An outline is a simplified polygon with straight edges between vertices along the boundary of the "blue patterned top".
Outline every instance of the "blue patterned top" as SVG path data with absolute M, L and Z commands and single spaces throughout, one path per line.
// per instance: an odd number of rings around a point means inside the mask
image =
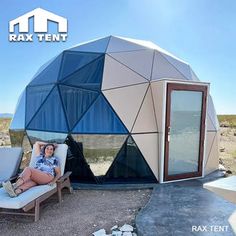
M 59 159 L 57 157 L 53 156 L 49 158 L 45 158 L 43 155 L 39 155 L 41 156 L 36 157 L 36 166 L 35 168 L 40 170 L 46 173 L 48 173 L 52 175 L 53 176 L 55 176 L 56 175 L 55 170 L 56 167 L 59 167 Z

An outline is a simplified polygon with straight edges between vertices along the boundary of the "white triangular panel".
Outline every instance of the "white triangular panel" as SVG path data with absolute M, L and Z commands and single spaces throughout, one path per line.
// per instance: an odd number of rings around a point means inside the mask
M 219 140 L 219 132 L 207 132 L 206 150 L 206 156 L 205 161 L 206 159 L 205 166 L 205 172 L 204 170 L 205 175 L 206 175 L 218 169 L 219 161 L 219 148 L 218 144 Z
M 190 69 L 193 82 L 194 81 L 201 81 L 199 79 L 192 69 Z
M 149 50 L 132 51 L 128 52 L 112 53 L 109 54 L 118 61 L 125 65 L 134 71 L 141 75 L 147 79 L 151 80 L 151 75 L 152 65 L 154 50 Z
M 135 119 L 140 108 L 142 103 L 143 99 L 148 87 L 148 83 L 144 84 L 143 84 L 121 88 L 102 91 L 105 96 L 115 111 L 127 128 L 130 132 L 133 126 Z
M 116 52 L 131 51 L 136 50 L 140 50 L 147 49 L 146 47 L 129 41 L 123 39 L 118 37 L 111 36 L 108 47 L 106 51 L 107 53 Z
M 158 181 L 158 135 L 157 133 L 154 133 L 150 134 L 140 134 L 132 135 L 136 143 L 139 148 L 152 171 L 157 179 Z
M 207 131 L 215 131 L 216 132 L 217 131 L 214 125 L 213 124 L 213 123 L 209 115 L 207 113 Z
M 123 65 L 119 62 L 107 55 L 106 54 L 105 59 L 104 69 L 103 73 L 102 90 L 120 87 L 131 85 L 134 85 L 149 82 L 146 79 L 134 72 L 127 67 Z
M 152 80 L 157 80 L 163 78 L 169 78 L 185 80 L 187 79 L 166 59 L 163 55 L 158 52 L 155 52 L 152 75 Z
M 185 78 L 189 80 L 192 80 L 192 75 L 190 70 L 190 66 L 189 65 L 178 60 L 168 55 L 164 54 L 161 54 L 179 71 L 179 72 L 184 75 Z
M 144 99 L 144 101 L 141 108 L 139 112 L 133 128 L 132 131 L 132 133 L 138 133 L 153 132 L 157 132 L 157 127 L 154 110 L 154 106 L 152 96 L 151 88 L 149 87 L 148 91 Z
M 91 52 L 104 53 L 106 51 L 110 38 L 111 37 L 106 37 L 104 38 L 98 39 L 87 42 L 77 45 L 75 47 L 68 49 L 71 51 Z
M 207 112 L 209 116 L 209 118 L 211 119 L 213 126 L 214 124 L 215 130 L 219 130 L 219 123 L 216 113 L 212 99 L 212 98 L 209 94 L 208 99 Z
M 164 132 L 163 115 L 164 115 L 163 112 L 165 113 L 165 106 L 164 102 L 165 96 L 165 92 L 164 83 L 161 81 L 152 81 L 151 85 L 153 100 L 154 104 L 154 108 L 157 124 L 157 128 L 159 133 Z

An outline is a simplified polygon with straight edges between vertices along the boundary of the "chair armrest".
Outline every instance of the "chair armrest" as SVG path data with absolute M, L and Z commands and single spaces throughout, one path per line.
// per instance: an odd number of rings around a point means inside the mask
M 70 171 L 67 172 L 57 180 L 57 183 L 61 183 L 65 180 L 70 176 L 72 172 Z

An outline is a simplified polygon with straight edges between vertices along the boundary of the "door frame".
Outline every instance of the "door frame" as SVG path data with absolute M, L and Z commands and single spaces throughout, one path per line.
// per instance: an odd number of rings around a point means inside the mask
M 206 110 L 207 97 L 208 91 L 208 85 L 190 84 L 167 82 L 166 95 L 166 111 L 165 125 L 164 152 L 164 171 L 163 180 L 164 182 L 169 181 L 178 181 L 184 179 L 192 178 L 197 177 L 201 177 L 203 172 L 203 160 L 204 150 L 205 132 Z M 202 109 L 201 116 L 199 149 L 198 164 L 198 171 L 196 172 L 187 173 L 174 175 L 168 175 L 168 163 L 169 151 L 168 132 L 168 128 L 170 124 L 170 111 L 171 97 L 170 95 L 172 90 L 198 91 L 203 92 L 202 101 Z

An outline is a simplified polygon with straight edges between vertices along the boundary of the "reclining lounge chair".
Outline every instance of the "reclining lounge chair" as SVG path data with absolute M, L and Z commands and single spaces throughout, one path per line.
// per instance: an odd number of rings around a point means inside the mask
M 21 147 L 16 147 L 12 148 L 8 147 L 2 147 L 4 148 L 0 148 L 0 187 L 2 186 L 2 182 L 16 178 L 18 172 L 19 166 L 20 166 L 23 154 L 23 151 Z
M 14 198 L 12 198 L 7 194 L 3 188 L 0 188 L 0 214 L 26 215 L 30 216 L 34 216 L 35 222 L 39 220 L 40 212 L 40 203 L 42 202 L 57 192 L 60 205 L 62 200 L 62 195 L 61 190 L 66 187 L 72 194 L 72 190 L 69 177 L 72 172 L 67 172 L 63 175 L 64 171 L 67 152 L 68 146 L 65 144 L 59 144 L 55 151 L 55 156 L 59 158 L 60 164 L 61 172 L 63 176 L 57 181 L 57 183 L 52 186 L 46 185 L 40 185 L 33 187 Z M 33 148 L 31 160 L 29 166 L 34 168 L 35 164 L 36 158 L 35 152 L 35 148 Z

